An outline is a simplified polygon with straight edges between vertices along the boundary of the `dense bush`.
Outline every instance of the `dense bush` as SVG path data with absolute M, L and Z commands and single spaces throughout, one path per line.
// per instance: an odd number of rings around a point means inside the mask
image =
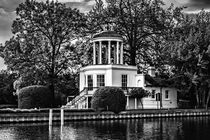
M 47 86 L 33 85 L 35 86 L 30 86 L 20 89 L 18 97 L 18 108 L 24 109 L 35 108 L 44 108 L 51 107 L 52 105 L 52 95 L 50 90 Z
M 104 110 L 113 111 L 115 113 L 119 113 L 121 111 L 125 110 L 126 104 L 126 98 L 123 91 L 119 88 L 113 87 L 102 87 L 98 89 L 94 92 L 91 102 L 91 107 L 96 111 L 100 111 Z

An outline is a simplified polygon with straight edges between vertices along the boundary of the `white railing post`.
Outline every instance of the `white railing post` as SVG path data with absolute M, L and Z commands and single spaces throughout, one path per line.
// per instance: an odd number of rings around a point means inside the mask
M 52 124 L 53 112 L 53 110 L 51 108 L 49 111 L 49 126 L 53 125 Z
M 135 109 L 137 109 L 137 98 L 135 98 Z
M 129 109 L 129 96 L 127 96 L 127 109 Z
M 61 108 L 61 126 L 64 125 L 64 110 L 65 109 Z

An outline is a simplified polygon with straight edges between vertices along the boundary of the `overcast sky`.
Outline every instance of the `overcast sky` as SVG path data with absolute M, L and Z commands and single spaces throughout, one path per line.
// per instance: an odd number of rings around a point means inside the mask
M 24 2 L 24 0 L 0 0 L 0 43 L 3 43 L 7 40 L 12 36 L 11 30 L 11 26 L 12 22 L 15 18 L 16 17 L 15 12 L 16 7 L 22 2 Z M 203 8 L 207 10 L 209 10 L 210 8 L 210 0 L 162 0 L 164 1 L 166 5 L 170 5 L 170 3 L 174 3 L 175 6 L 184 6 L 189 7 L 184 11 L 189 13 L 196 12 Z M 79 8 L 82 12 L 86 12 L 90 10 L 93 5 L 95 0 L 58 0 L 59 2 L 63 2 L 67 4 L 69 6 Z M 3 65 L 3 61 L 0 57 L 0 69 L 5 68 L 5 66 Z M 43 0 L 39 0 L 37 1 L 41 1 Z

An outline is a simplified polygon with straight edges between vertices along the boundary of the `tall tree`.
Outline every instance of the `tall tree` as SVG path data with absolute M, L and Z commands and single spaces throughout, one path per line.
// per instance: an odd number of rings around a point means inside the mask
M 178 26 L 174 30 L 173 34 L 171 34 L 172 40 L 168 45 L 172 47 L 171 56 L 170 58 L 173 69 L 174 77 L 177 77 L 179 79 L 186 79 L 183 81 L 178 82 L 179 86 L 185 84 L 181 88 L 186 90 L 189 92 L 194 93 L 198 107 L 208 107 L 208 104 L 210 96 L 210 58 L 210 29 L 210 13 L 208 12 L 202 11 L 196 15 L 192 16 L 185 16 Z
M 161 55 L 161 51 L 163 50 L 163 46 L 159 45 L 165 40 L 165 37 L 175 25 L 175 21 L 180 19 L 181 13 L 182 8 L 174 8 L 173 5 L 167 9 L 163 8 L 164 3 L 160 0 L 107 0 L 105 5 L 101 0 L 96 0 L 96 4 L 94 8 L 88 13 L 89 20 L 92 26 L 91 31 L 94 32 L 101 29 L 102 24 L 113 24 L 115 30 L 123 36 L 128 47 L 125 48 L 125 56 L 127 63 L 133 65 L 150 64 L 155 65 L 164 60 Z
M 84 14 L 80 13 L 77 9 L 72 9 L 57 1 L 56 2 L 48 0 L 45 2 L 38 2 L 34 0 L 26 0 L 25 3 L 21 3 L 16 11 L 18 18 L 14 21 L 12 26 L 12 30 L 15 36 L 5 43 L 5 45 L 1 49 L 1 53 L 9 69 L 19 72 L 21 76 L 34 77 L 38 77 L 33 83 L 38 84 L 41 82 L 43 84 L 50 83 L 52 91 L 54 97 L 54 88 L 56 82 L 57 76 L 68 69 L 68 67 L 73 67 L 77 62 L 75 59 L 76 55 L 75 51 L 75 47 L 71 45 L 71 41 L 76 39 L 80 34 L 85 26 L 86 20 Z M 43 83 L 43 82 L 45 78 L 47 82 Z

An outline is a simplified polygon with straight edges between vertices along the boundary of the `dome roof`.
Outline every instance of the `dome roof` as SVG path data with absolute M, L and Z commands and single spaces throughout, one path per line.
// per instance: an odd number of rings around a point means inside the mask
M 114 31 L 104 31 L 99 33 L 94 35 L 93 37 L 94 39 L 97 38 L 105 37 L 107 37 L 105 38 L 114 37 L 122 39 L 122 36 Z

